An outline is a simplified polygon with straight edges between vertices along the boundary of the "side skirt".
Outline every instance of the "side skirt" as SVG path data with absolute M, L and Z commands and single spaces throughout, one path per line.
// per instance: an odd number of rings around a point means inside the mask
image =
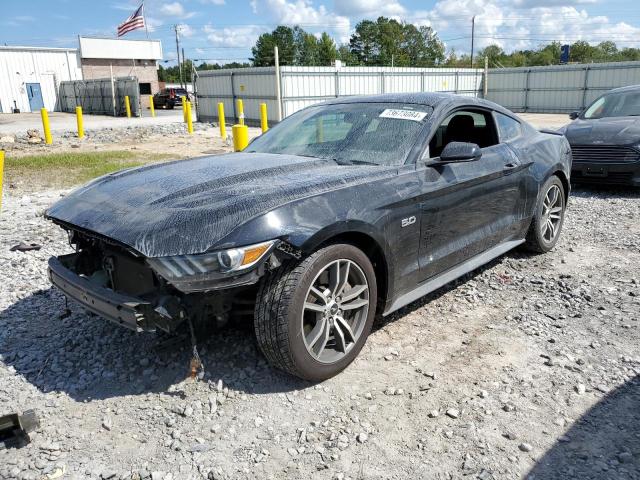
M 509 251 L 526 241 L 522 239 L 507 241 L 471 258 L 460 264 L 420 284 L 413 290 L 404 294 L 394 301 L 386 310 L 382 315 L 385 316 L 430 293 L 458 278 L 472 271 Z

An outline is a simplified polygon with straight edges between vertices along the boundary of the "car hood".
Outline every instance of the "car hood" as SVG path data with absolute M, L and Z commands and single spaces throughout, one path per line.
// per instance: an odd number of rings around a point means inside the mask
M 605 144 L 610 145 L 627 145 L 640 143 L 640 117 L 612 117 L 603 119 L 586 120 L 578 119 L 567 126 L 565 134 L 570 144 L 575 145 Z
M 239 225 L 274 208 L 299 199 L 393 175 L 398 168 L 361 165 L 353 166 L 338 165 L 333 161 L 294 156 L 251 153 L 236 153 L 227 155 L 203 157 L 125 170 L 101 177 L 76 190 L 50 207 L 45 214 L 48 218 L 105 236 L 130 247 L 148 257 L 203 253 L 210 249 Z

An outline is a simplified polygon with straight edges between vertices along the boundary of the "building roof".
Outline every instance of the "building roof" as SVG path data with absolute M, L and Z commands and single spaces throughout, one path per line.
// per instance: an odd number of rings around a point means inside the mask
M 36 46 L 17 46 L 5 45 L 0 47 L 0 51 L 43 51 L 68 52 L 72 52 L 77 53 L 79 49 L 75 48 L 48 47 Z

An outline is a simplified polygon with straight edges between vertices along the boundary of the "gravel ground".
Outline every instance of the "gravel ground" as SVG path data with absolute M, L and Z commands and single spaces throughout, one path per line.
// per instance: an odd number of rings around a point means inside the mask
M 70 317 L 60 318 L 66 306 L 62 295 L 50 287 L 46 273 L 47 257 L 70 251 L 62 231 L 42 218 L 42 211 L 64 192 L 45 191 L 24 196 L 16 192 L 6 195 L 0 221 L 0 414 L 35 408 L 41 417 L 41 428 L 32 434 L 32 443 L 20 449 L 0 450 L 0 479 L 251 479 L 255 478 L 346 479 L 640 479 L 640 190 L 575 190 L 571 200 L 564 232 L 554 252 L 536 257 L 515 251 L 378 323 L 358 359 L 343 374 L 315 386 L 270 369 L 257 350 L 250 325 L 233 325 L 200 344 L 207 375 L 202 382 L 186 379 L 190 355 L 186 341 L 166 342 L 153 335 L 134 334 L 87 314 L 72 304 Z M 8 248 L 22 240 L 43 244 L 41 251 L 10 252 Z

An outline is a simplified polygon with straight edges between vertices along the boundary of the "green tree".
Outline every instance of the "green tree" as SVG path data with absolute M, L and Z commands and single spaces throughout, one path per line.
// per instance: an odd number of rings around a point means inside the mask
M 379 65 L 414 66 L 422 67 L 442 63 L 445 58 L 445 51 L 444 46 L 432 29 L 425 26 L 419 28 L 412 24 L 403 23 L 384 17 L 379 17 L 376 21 L 364 20 L 358 23 L 349 43 L 351 53 L 360 65 Z
M 483 49 L 478 53 L 478 57 L 481 58 L 488 57 L 489 66 L 492 67 L 500 66 L 504 65 L 505 53 L 503 49 L 497 45 L 493 44 L 488 46 Z
M 295 49 L 295 64 L 302 66 L 311 66 L 319 64 L 319 43 L 317 38 L 313 35 L 306 32 L 298 26 L 294 27 Z
M 273 32 L 260 35 L 255 45 L 252 49 L 252 56 L 251 61 L 254 66 L 271 66 L 275 64 L 274 51 L 274 47 L 278 45 L 279 55 L 279 61 L 281 65 L 295 65 L 296 49 L 294 31 L 292 28 L 285 26 L 278 26 Z
M 572 62 L 583 63 L 587 63 L 591 61 L 594 57 L 595 49 L 586 41 L 581 40 L 572 44 L 570 48 L 570 59 Z
M 322 66 L 329 66 L 336 60 L 338 56 L 338 52 L 334 40 L 325 32 L 323 32 L 318 42 L 318 64 Z

